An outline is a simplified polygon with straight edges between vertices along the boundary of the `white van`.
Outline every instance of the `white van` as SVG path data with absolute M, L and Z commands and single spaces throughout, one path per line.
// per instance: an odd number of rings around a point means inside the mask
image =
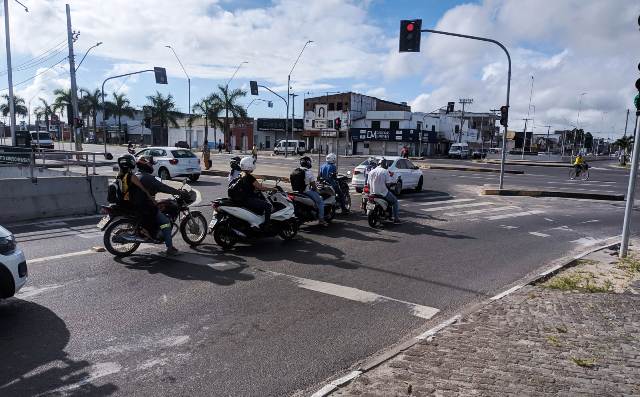
M 280 140 L 274 148 L 274 154 L 277 155 L 281 153 L 285 153 L 285 152 L 293 154 L 298 154 L 303 155 L 306 151 L 306 145 L 305 141 L 299 140 Z
M 449 150 L 448 155 L 449 158 L 455 158 L 466 159 L 470 157 L 471 153 L 471 151 L 467 143 L 455 143 L 453 144 L 452 144 Z
M 34 131 L 30 131 L 31 139 L 31 146 L 38 147 L 44 149 L 54 149 L 54 143 L 49 133 L 45 131 L 40 131 L 38 132 Z

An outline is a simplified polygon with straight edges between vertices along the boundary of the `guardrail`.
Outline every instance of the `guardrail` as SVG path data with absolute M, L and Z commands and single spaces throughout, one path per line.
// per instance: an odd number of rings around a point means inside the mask
M 79 151 L 49 150 L 45 149 L 10 147 L 0 147 L 0 162 L 5 162 L 13 164 L 29 165 L 30 171 L 30 178 L 34 181 L 34 170 L 40 166 L 47 169 L 47 158 L 51 161 L 62 161 L 68 173 L 72 159 L 75 158 L 74 162 L 85 167 L 85 175 L 89 177 L 89 168 L 92 167 L 92 175 L 97 175 L 96 170 L 96 156 L 103 156 L 107 160 L 114 159 L 111 153 Z M 38 160 L 43 160 L 39 165 Z

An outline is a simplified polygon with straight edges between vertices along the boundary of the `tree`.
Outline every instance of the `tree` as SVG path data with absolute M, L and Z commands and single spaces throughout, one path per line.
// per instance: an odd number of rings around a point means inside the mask
M 15 114 L 24 117 L 28 116 L 28 108 L 24 105 L 25 103 L 24 99 L 14 94 L 14 108 Z M 4 94 L 3 97 L 5 101 L 4 103 L 0 104 L 0 110 L 3 116 L 7 117 L 10 113 L 10 98 L 8 94 Z
M 44 98 L 39 98 L 42 104 L 34 109 L 37 118 L 43 117 L 48 131 L 50 130 L 50 116 L 56 113 L 55 112 L 52 105 L 50 105 Z
M 621 163 L 622 165 L 626 165 L 626 157 L 627 159 L 629 149 L 632 147 L 633 143 L 634 140 L 632 136 L 624 136 L 616 140 L 613 144 L 616 146 L 622 151 L 622 155 L 620 157 Z
M 172 95 L 168 94 L 165 98 L 158 90 L 155 95 L 146 97 L 150 103 L 149 108 L 151 112 L 152 120 L 159 122 L 162 131 L 170 125 L 175 128 L 179 127 L 176 119 L 180 114 L 176 110 L 175 103 Z
M 204 140 L 208 140 L 208 127 L 210 126 L 215 128 L 219 127 L 223 128 L 223 123 L 219 118 L 219 114 L 221 111 L 220 104 L 216 102 L 210 96 L 200 100 L 192 106 L 192 113 L 191 118 L 189 121 L 189 126 L 191 126 L 194 120 L 198 118 L 203 118 L 205 123 L 205 131 Z
M 113 97 L 113 101 L 109 101 L 105 103 L 105 119 L 113 116 L 117 117 L 118 125 L 118 136 L 120 137 L 122 133 L 121 116 L 133 117 L 135 113 L 135 109 L 132 106 L 131 108 L 129 99 L 127 99 L 125 94 L 118 94 L 114 92 L 112 95 Z M 128 131 L 125 134 L 125 141 L 128 141 Z
M 84 93 L 85 95 L 80 99 L 79 104 L 79 108 L 83 115 L 87 115 L 87 120 L 91 118 L 94 131 L 95 135 L 97 132 L 97 116 L 98 112 L 102 109 L 101 98 L 101 91 L 98 89 L 96 89 L 92 92 L 86 89 L 80 89 L 81 95 Z M 87 122 L 87 127 L 89 126 L 89 123 Z
M 584 145 L 586 149 L 592 150 L 593 148 L 593 136 L 590 132 L 586 132 L 584 136 Z
M 229 113 L 233 117 L 233 121 L 236 122 L 247 117 L 246 109 L 241 105 L 237 103 L 238 100 L 246 95 L 246 91 L 236 89 L 229 91 L 228 86 L 218 85 L 218 92 L 212 94 L 210 97 L 213 102 L 215 108 L 219 108 L 221 113 L 224 109 L 225 114 L 224 119 L 224 135 L 225 143 L 229 142 L 230 126 L 229 121 Z
M 72 102 L 71 97 L 71 89 L 64 90 L 66 89 L 57 89 L 53 91 L 55 96 L 52 107 L 54 111 L 59 112 L 63 116 L 66 111 L 67 113 L 72 112 L 71 107 Z

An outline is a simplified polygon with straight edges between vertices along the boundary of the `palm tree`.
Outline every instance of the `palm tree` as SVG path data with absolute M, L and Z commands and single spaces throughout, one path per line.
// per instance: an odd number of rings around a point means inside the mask
M 205 131 L 204 140 L 208 140 L 208 127 L 211 126 L 215 129 L 218 127 L 223 127 L 223 123 L 218 116 L 221 110 L 222 110 L 214 100 L 210 96 L 200 100 L 200 101 L 193 105 L 192 110 L 192 115 L 189 121 L 189 126 L 191 126 L 194 120 L 198 118 L 203 118 L 205 123 Z
M 51 106 L 44 98 L 39 98 L 41 105 L 35 108 L 34 111 L 37 118 L 43 117 L 45 121 L 47 128 L 48 133 L 50 129 L 50 125 L 49 121 L 51 115 L 55 114 L 52 104 Z
M 72 102 L 71 97 L 71 89 L 64 90 L 66 89 L 55 89 L 54 92 L 55 98 L 52 107 L 54 111 L 59 111 L 62 116 L 64 115 L 65 111 L 70 112 L 71 110 L 71 106 Z
M 25 103 L 24 99 L 14 94 L 14 108 L 15 114 L 24 117 L 28 116 L 28 108 L 24 105 Z M 8 116 L 10 112 L 10 98 L 8 94 L 2 95 L 5 100 L 5 103 L 0 104 L 0 111 L 4 117 Z
M 118 136 L 121 136 L 122 127 L 121 122 L 121 116 L 133 117 L 135 112 L 134 108 L 130 106 L 130 102 L 125 94 L 118 94 L 114 92 L 113 94 L 113 101 L 105 103 L 106 110 L 105 111 L 105 118 L 108 118 L 112 115 L 117 117 L 118 123 Z M 125 132 L 125 142 L 129 141 L 128 140 L 128 132 Z
M 176 118 L 179 117 L 179 112 L 176 111 L 175 103 L 172 95 L 168 94 L 165 98 L 158 90 L 155 95 L 149 96 L 146 97 L 150 103 L 149 108 L 151 112 L 151 118 L 160 123 L 161 132 L 170 125 L 175 128 L 179 128 Z
M 83 96 L 81 102 L 82 112 L 92 119 L 92 123 L 95 135 L 97 132 L 97 118 L 98 112 L 102 109 L 101 98 L 101 91 L 98 89 L 96 89 L 92 92 L 86 89 L 80 89 L 81 93 L 87 94 Z
M 224 123 L 224 133 L 225 143 L 229 142 L 229 114 L 230 112 L 234 122 L 236 122 L 247 117 L 246 109 L 241 105 L 237 103 L 238 100 L 246 95 L 246 91 L 236 89 L 229 91 L 228 86 L 219 85 L 218 88 L 219 92 L 213 93 L 210 97 L 213 102 L 213 107 L 220 108 L 220 111 L 224 110 L 225 114 Z
M 632 136 L 627 136 L 625 135 L 614 142 L 613 144 L 619 147 L 619 149 L 623 151 L 622 156 L 620 156 L 621 161 L 621 165 L 626 165 L 626 159 L 628 155 L 628 150 L 633 146 L 633 142 L 634 140 Z

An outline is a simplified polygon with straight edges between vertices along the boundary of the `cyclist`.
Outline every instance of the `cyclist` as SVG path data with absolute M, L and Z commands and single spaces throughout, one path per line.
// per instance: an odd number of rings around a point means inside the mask
M 575 169 L 575 176 L 578 177 L 582 171 L 586 169 L 587 165 L 581 153 L 578 153 L 574 161 L 573 165 Z

